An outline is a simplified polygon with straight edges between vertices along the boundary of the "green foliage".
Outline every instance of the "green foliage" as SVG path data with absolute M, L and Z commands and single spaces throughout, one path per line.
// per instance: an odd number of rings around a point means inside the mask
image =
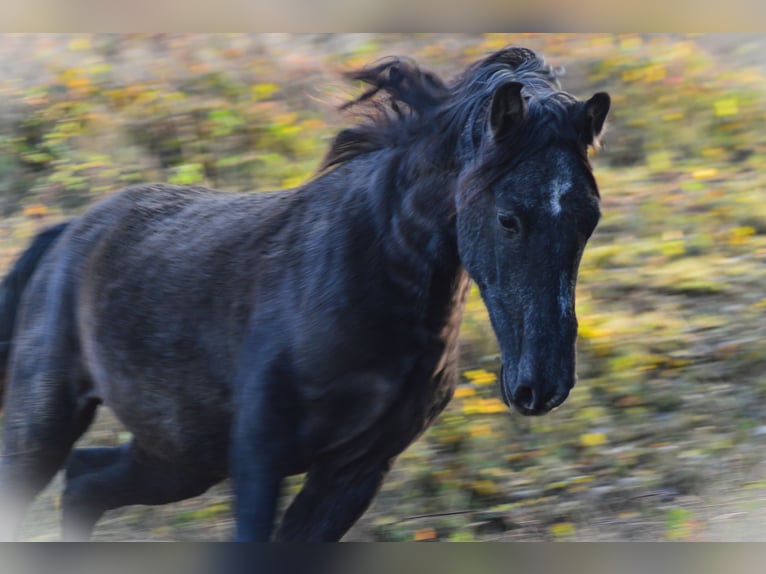
M 219 188 L 244 191 L 274 189 L 306 179 L 315 168 L 327 128 L 324 118 L 313 108 L 282 97 L 280 83 L 297 81 L 297 74 L 282 73 L 277 60 L 259 53 L 257 37 L 244 37 L 241 49 L 213 37 L 178 36 L 166 41 L 142 36 L 83 36 L 75 43 L 79 48 L 46 63 L 48 74 L 39 74 L 37 83 L 6 89 L 4 138 L 0 143 L 0 180 L 6 189 L 20 190 L 4 200 L 5 213 L 20 209 L 26 204 L 39 202 L 68 211 L 79 211 L 95 198 L 124 184 L 145 181 L 172 181 L 180 184 L 205 183 Z M 27 37 L 31 54 L 49 49 L 51 39 Z M 130 56 L 142 62 L 140 70 L 124 61 Z M 94 167 L 89 157 L 100 153 L 102 167 Z M 42 61 L 32 56 L 28 64 L 42 68 Z M 252 82 L 253 70 L 258 70 L 257 82 Z
M 168 181 L 173 184 L 180 185 L 195 185 L 203 183 L 204 179 L 204 167 L 198 163 L 191 163 L 177 166 L 169 176 Z

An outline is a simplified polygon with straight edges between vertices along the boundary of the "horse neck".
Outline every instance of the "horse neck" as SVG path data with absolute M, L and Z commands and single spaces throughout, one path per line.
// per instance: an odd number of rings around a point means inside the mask
M 428 154 L 416 148 L 412 149 L 392 159 L 388 167 L 390 184 L 380 191 L 397 200 L 389 204 L 384 230 L 382 245 L 392 287 L 401 293 L 411 309 L 435 327 L 461 305 L 461 295 L 455 297 L 467 281 L 458 257 L 455 220 L 455 198 L 456 176 L 450 166 L 443 166 L 429 160 Z

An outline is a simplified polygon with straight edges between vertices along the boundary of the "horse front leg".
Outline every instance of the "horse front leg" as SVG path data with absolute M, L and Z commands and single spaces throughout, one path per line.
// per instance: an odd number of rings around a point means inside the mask
M 367 509 L 378 491 L 394 460 L 382 461 L 341 470 L 317 467 L 309 471 L 304 486 L 288 508 L 276 534 L 276 541 L 334 542 L 339 540 Z
M 235 438 L 232 451 L 232 475 L 235 500 L 235 515 L 236 519 L 235 540 L 241 542 L 268 542 L 273 528 L 277 505 L 284 473 L 280 471 L 277 463 L 279 454 L 268 448 L 259 449 L 244 437 L 239 439 Z
M 230 456 L 235 502 L 235 541 L 268 542 L 273 531 L 277 505 L 283 480 L 295 465 L 296 442 L 294 436 L 296 427 L 294 403 L 270 391 L 267 387 L 244 392 L 240 398 L 240 407 L 235 418 Z

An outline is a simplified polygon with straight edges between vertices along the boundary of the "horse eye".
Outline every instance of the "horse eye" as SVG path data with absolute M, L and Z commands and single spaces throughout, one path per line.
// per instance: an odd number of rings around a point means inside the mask
M 522 230 L 522 226 L 520 218 L 512 213 L 500 212 L 498 215 L 498 222 L 506 233 L 513 235 L 519 234 Z

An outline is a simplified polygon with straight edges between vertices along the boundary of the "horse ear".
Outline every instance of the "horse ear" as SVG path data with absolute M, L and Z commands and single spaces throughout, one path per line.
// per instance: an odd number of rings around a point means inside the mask
M 493 136 L 496 141 L 501 139 L 507 135 L 513 126 L 521 121 L 525 118 L 527 111 L 526 103 L 521 93 L 523 86 L 520 82 L 511 81 L 500 86 L 494 93 L 490 109 L 490 125 L 492 130 Z
M 592 96 L 585 104 L 585 136 L 589 144 L 597 140 L 603 130 L 605 121 L 610 108 L 611 102 L 609 94 L 605 92 L 599 92 Z

